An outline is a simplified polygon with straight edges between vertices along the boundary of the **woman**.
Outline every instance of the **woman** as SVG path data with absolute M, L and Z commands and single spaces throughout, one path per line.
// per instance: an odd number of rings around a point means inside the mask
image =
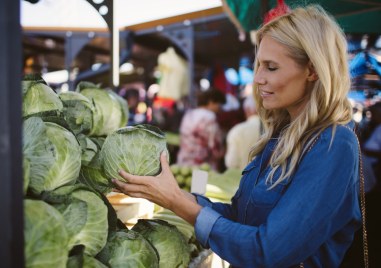
M 342 32 L 333 19 L 318 6 L 310 6 L 305 8 L 298 8 L 269 22 L 257 32 L 257 51 L 255 67 L 254 93 L 259 113 L 263 121 L 265 132 L 253 148 L 250 155 L 251 161 L 243 171 L 239 188 L 232 200 L 232 204 L 213 203 L 202 196 L 184 193 L 177 186 L 164 157 L 161 158 L 163 172 L 156 177 L 138 177 L 119 171 L 128 183 L 114 181 L 118 188 L 130 196 L 146 198 L 172 211 L 194 225 L 197 239 L 235 267 L 298 267 L 302 264 L 306 267 L 339 267 L 356 231 L 360 227 L 361 217 L 358 199 L 359 193 L 358 183 L 359 179 L 358 145 L 351 120 L 351 106 L 346 97 L 350 84 L 346 56 L 346 41 Z

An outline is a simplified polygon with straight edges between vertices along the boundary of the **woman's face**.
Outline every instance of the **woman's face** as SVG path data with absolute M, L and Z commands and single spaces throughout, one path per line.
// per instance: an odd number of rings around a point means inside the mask
M 261 42 L 256 56 L 259 64 L 254 77 L 254 82 L 257 86 L 260 95 L 263 101 L 263 105 L 265 109 L 286 109 L 293 120 L 305 106 L 309 98 L 309 90 L 307 89 L 307 85 L 311 78 L 310 70 L 307 66 L 303 67 L 299 65 L 288 55 L 288 51 L 286 47 L 273 39 L 265 35 Z

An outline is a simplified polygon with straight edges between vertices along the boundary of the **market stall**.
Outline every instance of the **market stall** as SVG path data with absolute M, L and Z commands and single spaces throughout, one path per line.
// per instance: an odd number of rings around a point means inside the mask
M 92 106 L 98 98 L 91 90 L 85 96 L 86 88 L 79 88 L 76 93 L 85 95 L 75 99 L 73 94 L 52 97 L 55 108 L 48 110 L 32 110 L 40 107 L 36 100 L 21 100 L 28 97 L 28 85 L 24 89 L 23 94 L 18 90 L 22 75 L 22 52 L 21 45 L 20 13 L 20 3 L 7 0 L 0 3 L 1 16 L 7 23 L 0 23 L 0 34 L 7 37 L 0 47 L 0 54 L 3 60 L 0 69 L 1 80 L 0 101 L 0 135 L 0 162 L 3 185 L 0 196 L 2 200 L 1 217 L 5 221 L 1 233 L 1 256 L 4 267 L 21 267 L 25 264 L 24 253 L 23 219 L 23 200 L 30 199 L 43 208 L 39 211 L 49 210 L 56 211 L 45 205 L 63 207 L 64 195 L 70 193 L 80 206 L 87 206 L 85 198 L 79 198 L 81 191 L 91 192 L 87 187 L 97 188 L 97 193 L 89 195 L 99 203 L 98 208 L 102 208 L 98 215 L 109 216 L 114 213 L 113 218 L 103 222 L 102 236 L 96 250 L 85 251 L 79 248 L 78 254 L 70 253 L 75 246 L 68 236 L 57 239 L 67 240 L 67 245 L 53 245 L 60 249 L 68 247 L 67 258 L 58 258 L 60 262 L 65 263 L 72 257 L 71 262 L 90 260 L 88 256 L 96 256 L 106 248 L 107 238 L 104 230 L 111 227 L 115 232 L 120 231 L 119 220 L 125 223 L 137 222 L 141 219 L 174 219 L 187 239 L 186 244 L 193 239 L 193 234 L 185 223 L 164 211 L 157 209 L 151 204 L 147 204 L 142 208 L 143 201 L 130 199 L 122 201 L 125 197 L 117 199 L 111 195 L 106 195 L 110 187 L 107 181 L 111 176 L 100 175 L 107 182 L 101 181 L 100 187 L 89 181 L 86 174 L 97 172 L 102 174 L 103 170 L 96 170 L 100 165 L 95 155 L 102 150 L 103 142 L 94 138 L 101 136 L 105 139 L 126 124 L 126 107 L 121 99 L 110 106 L 121 108 L 116 110 L 101 108 L 118 117 L 115 121 L 109 118 L 105 119 L 98 114 L 97 119 L 107 123 L 92 127 L 86 124 L 85 118 L 76 114 L 70 119 L 70 115 L 80 107 L 89 108 L 90 113 L 94 113 Z M 155 59 L 171 45 L 176 45 L 177 51 L 183 54 L 184 58 L 193 61 L 195 70 L 211 64 L 215 58 L 225 59 L 225 63 L 233 64 L 233 58 L 252 49 L 250 39 L 240 43 L 237 39 L 237 32 L 229 22 L 220 5 L 208 9 L 209 25 L 203 24 L 202 12 L 186 21 L 183 16 L 171 16 L 172 20 L 157 19 L 150 23 L 138 23 L 129 25 L 122 29 L 121 36 L 128 39 L 134 31 L 135 42 L 140 44 L 140 48 L 148 46 L 151 53 L 146 60 L 152 65 L 151 58 Z M 75 145 L 73 151 L 67 152 L 76 167 L 70 166 L 69 170 L 75 173 L 65 177 L 68 181 L 61 182 L 53 187 L 40 184 L 40 179 L 32 179 L 32 184 L 23 190 L 23 182 L 20 178 L 29 177 L 21 172 L 27 170 L 22 161 L 25 150 L 22 146 L 22 140 L 32 139 L 29 145 L 36 145 L 42 139 L 35 139 L 53 126 L 61 131 L 62 126 L 72 134 L 67 134 Z M 101 38 L 109 39 L 109 34 L 105 31 L 93 28 L 89 30 L 79 30 L 73 36 L 73 27 L 70 31 L 54 29 L 44 29 L 43 35 L 49 35 L 49 39 L 61 44 L 59 53 L 62 67 L 72 68 L 72 62 L 79 55 L 82 49 L 86 50 L 93 39 L 100 37 L 96 42 L 105 42 Z M 231 180 L 226 186 L 227 179 L 239 178 L 239 173 L 230 170 L 222 175 L 210 172 L 206 195 L 213 199 L 229 202 L 238 181 Z M 210 265 L 212 252 L 199 248 L 187 260 L 190 268 L 201 264 Z M 187 171 L 177 170 L 177 178 L 180 186 L 189 190 L 192 167 L 182 168 Z M 133 59 L 139 61 L 138 53 L 130 49 L 128 40 L 126 46 L 120 50 L 126 52 L 126 59 Z M 230 38 L 221 48 L 215 45 L 221 43 L 221 26 L 236 39 Z M 97 107 L 105 105 L 108 94 L 112 96 L 110 102 L 119 98 L 111 92 L 103 89 L 101 101 Z M 31 38 L 41 33 L 41 29 L 24 28 L 24 32 Z M 50 196 L 42 193 L 55 190 L 68 184 L 67 192 L 57 193 Z M 81 182 L 88 186 L 73 187 L 81 173 Z M 50 215 L 40 215 L 32 211 L 29 215 L 32 223 L 35 216 L 45 217 Z M 103 69 L 106 77 L 110 78 L 108 72 L 113 62 L 109 62 L 109 66 Z M 35 164 L 48 163 L 51 158 L 39 159 Z M 103 56 L 109 53 L 109 46 L 100 49 Z M 74 43 L 77 47 L 62 58 Z M 45 85 L 43 91 L 48 94 L 54 93 Z M 61 221 L 57 226 L 61 229 L 67 228 Z M 370 10 L 379 13 L 379 5 Z M 125 236 L 121 230 L 115 237 Z M 62 41 L 68 41 L 67 46 L 62 45 Z M 193 243 L 193 250 L 199 246 Z M 62 124 L 57 124 L 56 116 Z M 35 130 L 35 126 L 40 126 L 40 130 Z M 223 176 L 225 184 L 220 184 Z M 86 59 L 86 53 L 80 57 Z M 30 101 L 30 107 L 24 106 Z M 38 166 L 39 171 L 45 166 Z M 42 53 L 48 52 L 44 47 Z M 93 46 L 92 51 L 99 49 Z M 122 210 L 129 205 L 130 209 Z M 65 108 L 68 115 L 64 116 Z M 78 86 L 73 84 L 73 90 Z M 68 231 L 74 233 L 78 231 Z

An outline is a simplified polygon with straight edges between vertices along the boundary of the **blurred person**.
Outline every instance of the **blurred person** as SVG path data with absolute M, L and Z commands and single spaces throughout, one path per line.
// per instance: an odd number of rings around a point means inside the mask
M 144 121 L 144 115 L 138 113 L 138 106 L 140 102 L 140 98 L 139 89 L 135 88 L 130 88 L 125 91 L 124 97 L 126 100 L 128 104 L 129 113 L 128 124 L 126 125 L 130 126 L 135 125 L 139 123 L 143 123 Z
M 225 164 L 227 168 L 243 169 L 247 165 L 249 161 L 249 156 L 250 150 L 253 146 L 259 139 L 261 130 L 261 124 L 260 119 L 257 112 L 254 99 L 251 94 L 244 99 L 243 104 L 243 109 L 247 120 L 243 122 L 236 125 L 228 132 L 226 140 L 227 146 L 226 144 Z
M 226 102 L 226 96 L 219 89 L 212 88 L 199 93 L 197 100 L 197 108 L 188 110 L 182 118 L 180 126 L 180 147 L 177 159 L 177 164 L 182 165 L 191 166 L 200 165 L 207 162 L 213 169 L 217 170 L 220 159 L 224 157 L 225 150 L 223 142 L 223 135 L 217 121 L 216 113 L 220 110 L 222 105 Z
M 352 109 L 347 97 L 350 87 L 350 80 L 347 61 L 347 46 L 344 34 L 333 18 L 320 7 L 314 5 L 292 10 L 274 19 L 263 26 L 256 32 L 257 46 L 254 81 L 254 92 L 258 113 L 263 123 L 264 133 L 250 152 L 251 161 L 243 170 L 240 185 L 230 204 L 214 202 L 201 195 L 187 193 L 179 188 L 166 159 L 165 152 L 160 156 L 162 171 L 158 176 L 136 176 L 121 170 L 120 174 L 127 182 L 112 180 L 117 188 L 130 196 L 144 198 L 170 210 L 194 225 L 196 237 L 203 246 L 209 248 L 234 267 L 270 268 L 301 267 L 339 267 L 352 241 L 355 233 L 361 226 L 361 215 L 359 198 L 359 152 L 357 139 L 353 130 Z

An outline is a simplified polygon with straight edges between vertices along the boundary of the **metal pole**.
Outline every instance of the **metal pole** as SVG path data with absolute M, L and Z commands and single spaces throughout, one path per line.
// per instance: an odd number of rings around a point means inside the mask
M 1 173 L 0 202 L 0 217 L 2 221 L 0 231 L 0 253 L 1 267 L 24 267 L 23 218 L 23 179 L 22 166 L 21 107 L 21 90 L 22 62 L 20 12 L 20 1 L 8 0 L 2 0 L 0 3 L 0 35 L 3 39 L 0 43 L 0 150 L 0 169 Z
M 110 86 L 117 88 L 119 85 L 119 30 L 116 21 L 116 16 L 117 4 L 116 6 L 117 1 L 115 0 L 96 1 L 92 0 L 87 0 L 87 2 L 91 4 L 100 14 L 107 24 L 110 32 L 110 48 L 111 46 L 110 53 L 111 60 L 110 77 Z
M 112 85 L 116 89 L 119 85 L 119 35 L 119 31 L 118 27 L 116 23 L 116 14 L 115 14 L 117 9 L 116 6 L 117 1 L 113 0 L 113 2 L 111 6 L 111 10 L 112 17 L 111 22 L 112 20 L 110 32 L 111 30 L 111 46 L 112 50 L 111 57 L 112 73 L 111 71 Z

